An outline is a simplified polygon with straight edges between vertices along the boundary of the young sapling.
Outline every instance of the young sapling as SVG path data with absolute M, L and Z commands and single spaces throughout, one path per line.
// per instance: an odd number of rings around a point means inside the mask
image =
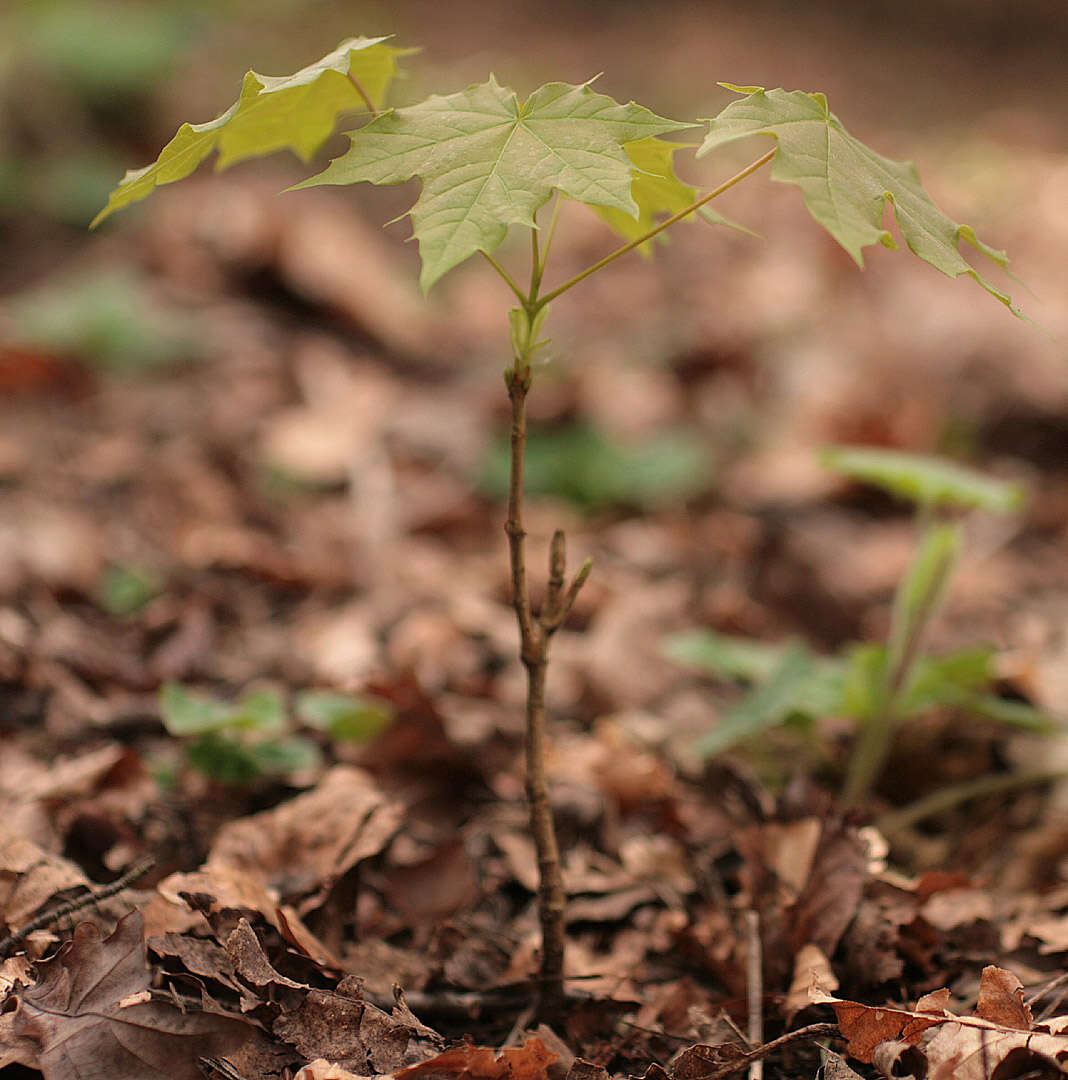
M 287 147 L 307 163 L 346 113 L 363 112 L 366 122 L 347 131 L 351 147 L 321 172 L 295 187 L 421 181 L 421 194 L 408 212 L 421 257 L 423 290 L 476 254 L 492 265 L 514 299 L 510 310 L 504 309 L 513 353 L 504 377 L 511 408 L 511 462 L 505 527 L 522 664 L 527 668 L 527 790 L 541 882 L 538 903 L 543 936 L 537 1012 L 550 1017 L 564 1000 L 564 891 L 545 769 L 545 684 L 551 638 L 563 623 L 591 568 L 588 559 L 569 580 L 563 532 L 552 538 L 545 601 L 535 611 L 528 582 L 523 500 L 528 396 L 550 302 L 680 221 L 702 212 L 713 223 L 723 222 L 705 204 L 770 163 L 772 179 L 798 185 L 811 215 L 862 265 L 864 247 L 877 242 L 892 249 L 897 243 L 883 225 L 883 209 L 889 201 L 912 252 L 952 278 L 965 273 L 1012 310 L 1010 298 L 983 278 L 957 250 L 962 238 L 1001 267 L 1007 256 L 979 241 L 970 227 L 953 222 L 926 196 L 914 166 L 883 158 L 847 133 L 820 94 L 723 85 L 740 96 L 711 121 L 697 157 L 748 134 L 770 136 L 774 143 L 744 168 L 703 194 L 678 178 L 673 162 L 680 145 L 659 138 L 706 122 L 668 120 L 633 102 L 622 104 L 584 84 L 547 83 L 524 100 L 495 80 L 403 107 L 380 111 L 402 51 L 381 38 L 352 38 L 315 63 L 288 77 L 273 78 L 247 72 L 238 102 L 212 122 L 182 126 L 153 164 L 127 174 L 94 222 L 190 173 L 215 150 L 218 168 Z M 626 242 L 563 282 L 550 283 L 547 271 L 562 197 L 591 206 Z M 494 256 L 510 228 L 529 229 L 529 262 L 520 276 Z M 553 203 L 540 223 L 538 211 Z

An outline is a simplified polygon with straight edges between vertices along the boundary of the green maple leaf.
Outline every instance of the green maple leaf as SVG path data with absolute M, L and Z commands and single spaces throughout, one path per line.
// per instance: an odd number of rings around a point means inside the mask
M 550 198 L 554 189 L 588 205 L 613 207 L 636 218 L 641 211 L 632 194 L 632 164 L 623 144 L 692 126 L 660 117 L 633 103 L 622 105 L 584 85 L 550 83 L 535 91 L 525 103 L 491 77 L 488 82 L 448 96 L 433 96 L 422 103 L 386 113 L 350 135 L 351 147 L 322 173 L 295 187 L 365 181 L 377 184 L 397 184 L 418 176 L 424 188 L 410 213 L 423 264 L 421 282 L 425 291 L 449 270 L 480 250 L 489 254 L 499 246 L 511 225 L 534 227 L 534 212 Z
M 634 240 L 646 233 L 655 225 L 658 215 L 676 213 L 692 204 L 697 196 L 697 189 L 679 179 L 675 172 L 673 159 L 676 151 L 692 144 L 665 141 L 652 136 L 624 145 L 632 166 L 631 195 L 638 208 L 637 216 L 614 207 L 596 206 L 595 211 L 610 227 L 626 241 Z M 637 249 L 644 255 L 651 255 L 651 243 L 647 242 Z
M 885 203 L 889 201 L 909 250 L 949 277 L 966 274 L 1018 315 L 1009 296 L 984 279 L 961 255 L 958 244 L 962 238 L 1004 269 L 1009 262 L 1006 254 L 979 241 L 971 227 L 953 221 L 936 206 L 924 190 L 915 164 L 885 158 L 848 133 L 828 107 L 824 94 L 723 85 L 747 96 L 728 105 L 718 116 L 709 120 L 711 128 L 697 154 L 698 158 L 724 144 L 752 134 L 771 134 L 778 142 L 771 178 L 799 185 L 809 212 L 863 268 L 863 248 L 877 242 L 894 250 L 897 246 L 891 233 L 882 227 Z
M 217 119 L 201 124 L 183 124 L 152 165 L 128 172 L 110 195 L 109 202 L 90 224 L 93 228 L 113 212 L 149 195 L 156 187 L 187 177 L 212 152 L 218 150 L 216 169 L 223 169 L 243 159 L 289 148 L 306 163 L 330 135 L 340 114 L 368 108 L 356 82 L 374 105 L 382 100 L 396 71 L 396 57 L 410 51 L 385 45 L 386 37 L 348 39 L 318 61 L 289 76 L 273 77 L 247 71 L 238 100 Z
M 639 210 L 637 218 L 614 207 L 595 206 L 594 210 L 615 232 L 628 242 L 637 239 L 653 228 L 661 215 L 670 216 L 687 208 L 697 199 L 698 189 L 684 182 L 675 174 L 674 157 L 676 150 L 688 148 L 695 144 L 666 141 L 653 136 L 624 145 L 632 165 L 631 195 Z M 713 224 L 723 225 L 753 235 L 751 231 L 704 206 L 696 212 Z M 641 244 L 637 249 L 643 256 L 651 256 L 652 241 Z

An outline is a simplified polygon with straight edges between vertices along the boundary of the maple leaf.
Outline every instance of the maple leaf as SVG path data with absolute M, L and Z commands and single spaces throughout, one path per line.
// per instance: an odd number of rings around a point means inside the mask
M 685 183 L 676 175 L 673 161 L 675 152 L 690 145 L 650 137 L 625 144 L 624 148 L 633 166 L 632 173 L 631 195 L 638 208 L 637 217 L 616 207 L 595 206 L 594 210 L 612 229 L 627 241 L 637 239 L 654 226 L 657 214 L 675 214 L 693 203 L 697 196 L 697 189 Z M 637 249 L 644 255 L 651 254 L 651 243 L 645 243 Z
M 673 161 L 676 150 L 690 148 L 694 144 L 673 142 L 652 137 L 625 144 L 625 148 L 633 166 L 631 194 L 638 207 L 637 218 L 614 207 L 594 206 L 594 211 L 619 235 L 628 242 L 637 239 L 654 227 L 658 216 L 676 214 L 690 206 L 698 198 L 697 188 L 682 181 L 676 174 Z M 711 224 L 718 224 L 755 236 L 752 231 L 703 206 L 696 212 Z M 635 249 L 647 258 L 652 252 L 652 240 Z M 656 239 L 668 239 L 664 233 Z M 694 220 L 692 215 L 685 220 Z
M 38 981 L 25 990 L 8 994 L 0 1020 L 0 1069 L 15 1061 L 41 1071 L 48 1080 L 202 1080 L 198 1057 L 226 1053 L 243 1044 L 251 1028 L 239 1018 L 203 1012 L 185 1013 L 166 1002 L 151 999 L 140 912 L 134 911 L 121 920 L 113 933 L 104 940 L 95 924 L 82 923 L 75 929 L 74 938 L 53 957 L 37 965 Z
M 632 164 L 624 144 L 694 125 L 667 120 L 632 102 L 622 105 L 584 84 L 548 83 L 521 104 L 516 94 L 491 79 L 449 96 L 435 95 L 414 106 L 390 111 L 350 134 L 351 148 L 321 173 L 294 187 L 360 182 L 395 184 L 419 177 L 424 187 L 410 213 L 423 264 L 421 282 L 425 292 L 445 273 L 480 250 L 489 254 L 499 246 L 511 225 L 535 226 L 534 214 L 556 190 L 588 205 L 611 207 L 636 218 L 641 211 L 632 194 Z
M 332 131 L 339 115 L 368 108 L 360 88 L 375 105 L 382 100 L 396 71 L 396 57 L 410 51 L 385 45 L 386 37 L 348 39 L 323 58 L 291 75 L 275 77 L 246 72 L 238 100 L 215 120 L 200 124 L 183 124 L 152 165 L 129 171 L 111 193 L 106 207 L 92 220 L 93 228 L 115 211 L 147 196 L 158 186 L 188 177 L 211 152 L 218 150 L 217 169 L 224 169 L 239 161 L 290 148 L 303 161 L 308 162 Z
M 936 206 L 923 188 L 915 164 L 885 158 L 848 133 L 828 105 L 824 94 L 722 84 L 726 88 L 747 96 L 728 105 L 718 116 L 709 120 L 710 129 L 696 156 L 701 157 L 724 144 L 752 134 L 772 135 L 778 142 L 771 173 L 773 180 L 798 184 L 809 212 L 863 268 L 863 248 L 877 242 L 892 250 L 898 247 L 892 235 L 882 225 L 885 202 L 889 202 L 908 247 L 915 254 L 951 278 L 965 273 L 1019 316 L 1009 296 L 984 279 L 961 255 L 958 244 L 962 238 L 1003 269 L 1008 264 L 1008 255 L 981 242 L 971 227 L 953 221 Z

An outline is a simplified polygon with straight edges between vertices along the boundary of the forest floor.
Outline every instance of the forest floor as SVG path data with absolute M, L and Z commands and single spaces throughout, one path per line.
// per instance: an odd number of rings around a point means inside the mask
M 404 224 L 378 228 L 407 207 L 406 190 L 278 192 L 303 174 L 283 162 L 198 177 L 155 194 L 146 211 L 87 240 L 66 229 L 8 222 L 0 332 L 0 937 L 113 881 L 125 887 L 8 943 L 0 977 L 0 1076 L 64 1076 L 104 1059 L 115 1077 L 456 1077 L 595 1080 L 612 1074 L 695 1080 L 755 1069 L 745 1050 L 811 1024 L 824 1025 L 761 1054 L 766 1077 L 848 1076 L 838 1051 L 861 1076 L 915 1072 L 922 1043 L 934 1077 L 1058 1075 L 1068 1042 L 1034 1018 L 1058 1013 L 1068 946 L 1068 388 L 1064 363 L 1068 326 L 1068 162 L 1061 123 L 1039 108 L 975 104 L 962 73 L 948 99 L 960 122 L 912 127 L 935 62 L 921 52 L 916 95 L 881 132 L 875 101 L 831 104 L 856 133 L 892 156 L 917 158 L 936 200 L 1014 260 L 1014 296 L 1047 333 L 1017 320 L 965 277 L 953 283 L 901 252 L 874 251 L 863 274 L 805 215 L 792 192 L 758 174 L 720 207 L 764 239 L 699 224 L 677 228 L 653 260 L 624 260 L 553 306 L 551 356 L 533 388 L 529 552 L 538 582 L 553 529 L 565 528 L 573 564 L 592 556 L 595 569 L 552 648 L 549 771 L 568 896 L 568 1012 L 538 1026 L 529 1015 L 538 968 L 537 863 L 526 820 L 521 737 L 525 683 L 510 600 L 502 489 L 508 292 L 484 263 L 461 266 L 423 301 Z M 702 628 L 774 645 L 797 639 L 822 656 L 886 637 L 893 593 L 917 545 L 910 507 L 821 469 L 818 448 L 841 442 L 943 454 L 1028 488 L 1027 507 L 1006 519 L 978 514 L 928 647 L 934 655 L 986 644 L 996 651 L 994 693 L 1048 713 L 1049 731 L 1027 732 L 949 708 L 931 709 L 902 727 L 874 792 L 850 808 L 839 797 L 855 729 L 847 717 L 821 715 L 703 759 L 694 746 L 722 721 L 747 688 L 670 659 L 671 635 Z M 561 281 L 611 247 L 605 227 L 574 206 L 565 213 L 553 259 Z M 627 89 L 618 55 L 637 32 L 635 14 L 601 36 L 609 93 L 641 100 L 664 75 L 646 65 Z M 739 61 L 722 78 L 794 63 L 781 20 L 765 52 L 742 22 L 723 24 Z M 592 75 L 573 34 L 551 47 L 530 30 L 525 43 L 539 57 L 555 48 L 564 79 Z M 823 42 L 830 80 L 849 86 L 849 32 Z M 1035 87 L 1064 80 L 1035 41 Z M 692 170 L 708 186 L 734 171 L 731 155 Z M 701 29 L 692 12 L 672 29 L 682 57 Z M 938 1016 L 821 1005 L 819 995 Z M 443 25 L 433 37 L 446 59 L 465 45 Z M 51 955 L 80 922 L 73 947 L 31 972 L 27 960 Z M 874 1043 L 900 1037 L 895 1058 L 869 1061 Z M 936 1059 L 925 1025 L 955 1031 Z M 409 4 L 411 22 L 434 18 L 430 5 Z M 129 1024 L 113 1004 L 148 1010 Z M 944 1022 L 976 1011 L 987 1026 Z

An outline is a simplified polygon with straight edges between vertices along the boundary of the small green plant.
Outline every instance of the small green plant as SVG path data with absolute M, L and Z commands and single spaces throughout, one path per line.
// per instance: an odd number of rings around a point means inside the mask
M 1005 514 L 1022 505 L 1022 489 L 936 458 L 885 450 L 833 447 L 820 455 L 825 466 L 915 503 L 919 536 L 917 551 L 895 594 L 887 643 L 851 645 L 834 657 L 819 657 L 798 641 L 775 646 L 702 630 L 673 636 L 665 645 L 671 658 L 699 667 L 717 678 L 748 683 L 754 687 L 697 746 L 700 753 L 709 758 L 739 742 L 788 724 L 804 731 L 824 715 L 848 718 L 856 724 L 857 734 L 843 790 L 843 798 L 852 804 L 864 800 L 879 777 L 902 722 L 937 708 L 951 708 L 964 715 L 1038 731 L 1050 729 L 1049 718 L 1023 703 L 1005 700 L 989 691 L 996 678 L 994 650 L 980 646 L 937 657 L 923 653 L 926 633 L 943 602 L 963 543 L 962 525 L 950 515 L 970 508 Z
M 323 760 L 318 743 L 293 729 L 282 696 L 273 690 L 252 690 L 233 703 L 192 693 L 176 682 L 164 685 L 160 697 L 161 718 L 169 734 L 187 740 L 184 753 L 190 766 L 221 784 L 241 785 L 272 777 L 283 777 L 317 768 Z M 392 721 L 390 709 L 382 702 L 331 692 L 306 691 L 295 696 L 294 711 L 303 727 L 318 730 L 335 741 L 366 742 L 378 734 Z
M 364 113 L 365 122 L 348 131 L 350 149 L 317 175 L 297 185 L 399 184 L 418 178 L 423 189 L 408 214 L 420 249 L 423 290 L 472 256 L 482 256 L 497 273 L 515 304 L 501 315 L 510 332 L 512 357 L 504 375 L 511 413 L 506 529 L 521 660 L 528 674 L 526 762 L 531 828 L 538 854 L 542 944 L 538 1012 L 549 1017 L 563 1002 L 564 892 L 545 770 L 545 684 L 551 638 L 564 622 L 591 568 L 588 559 L 569 581 L 563 532 L 551 539 L 546 599 L 535 611 L 528 584 L 523 506 L 527 435 L 526 404 L 551 302 L 633 250 L 647 251 L 660 232 L 696 215 L 723 224 L 706 204 L 770 163 L 772 179 L 798 186 L 809 211 L 862 267 L 865 246 L 898 246 L 882 219 L 889 203 L 908 248 L 949 277 L 967 275 L 1014 312 L 1009 296 L 984 279 L 958 250 L 962 239 L 1002 268 L 1008 258 L 938 209 L 923 190 L 915 166 L 882 157 L 849 134 L 819 93 L 720 84 L 738 96 L 708 122 L 666 119 L 635 103 L 622 104 L 584 84 L 547 83 L 524 100 L 495 80 L 384 112 L 382 105 L 403 52 L 380 38 L 352 38 L 315 63 L 290 76 L 274 78 L 247 72 L 238 101 L 212 122 L 183 125 L 152 165 L 127 173 L 93 223 L 190 173 L 214 151 L 218 167 L 285 148 L 309 162 L 343 114 Z M 567 280 L 550 282 L 552 247 L 564 198 L 585 203 L 621 234 L 624 243 Z M 744 168 L 703 193 L 677 177 L 674 160 L 683 146 L 660 137 L 708 123 L 696 155 L 699 159 L 738 139 L 760 135 L 774 142 Z M 518 274 L 494 255 L 512 228 L 527 229 L 528 259 Z
M 682 431 L 626 443 L 612 439 L 588 424 L 580 423 L 549 432 L 528 435 L 525 487 L 529 494 L 557 496 L 592 511 L 617 506 L 631 506 L 644 509 L 675 503 L 706 490 L 711 484 L 707 450 L 695 433 Z M 510 472 L 510 447 L 504 438 L 493 446 L 479 481 L 482 488 L 494 496 L 507 496 Z
M 149 571 L 139 567 L 122 563 L 112 563 L 105 568 L 97 585 L 97 601 L 106 612 L 120 618 L 136 614 L 149 604 L 161 590 L 161 584 L 157 577 Z

